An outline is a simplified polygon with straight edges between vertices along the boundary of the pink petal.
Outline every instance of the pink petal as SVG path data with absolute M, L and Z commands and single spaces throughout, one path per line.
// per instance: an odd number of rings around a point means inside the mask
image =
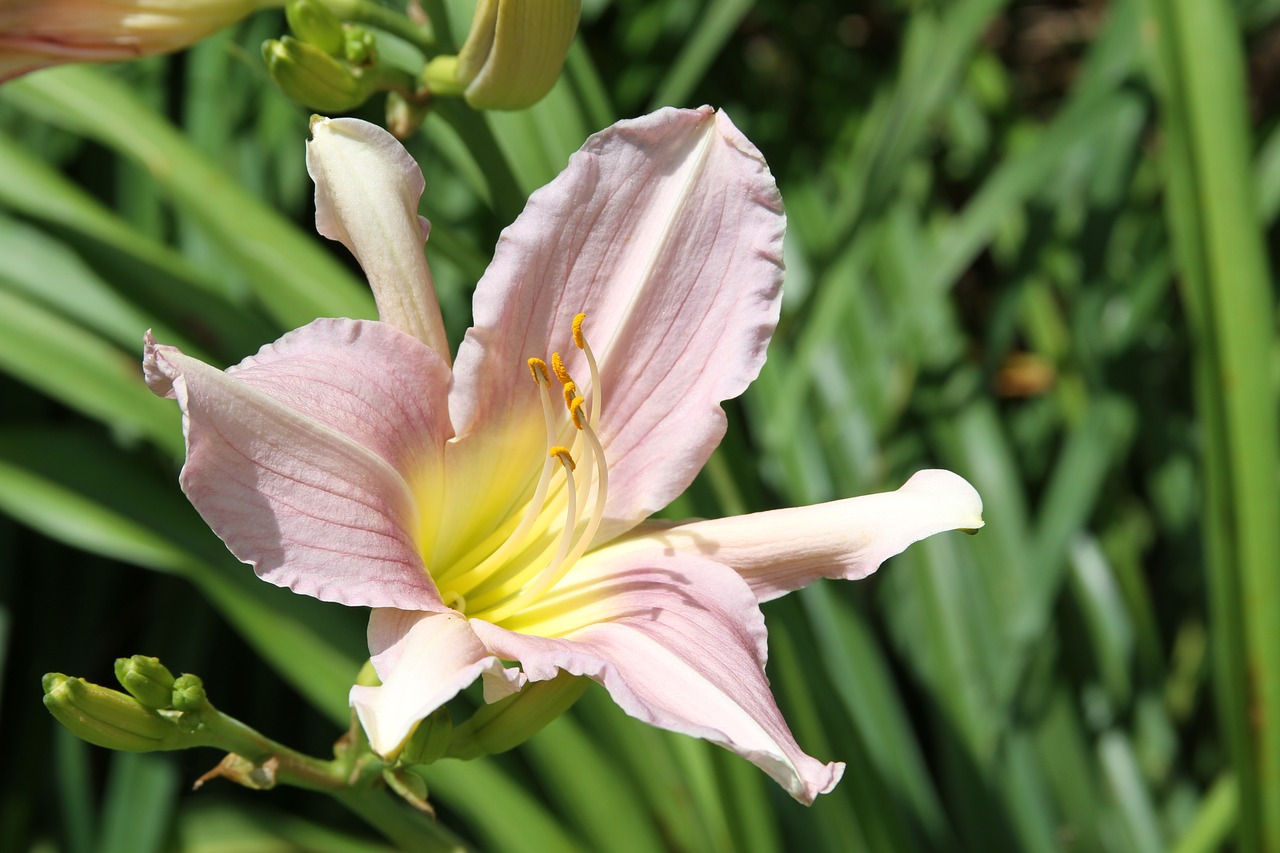
M 370 321 L 322 320 L 294 332 L 226 374 L 147 337 L 144 369 L 153 392 L 177 400 L 183 412 L 188 454 L 180 480 L 193 505 L 234 554 L 266 580 L 321 599 L 350 605 L 435 610 L 444 608 L 420 557 L 415 536 L 422 505 L 434 498 L 421 484 L 436 478 L 448 426 L 442 401 L 449 371 L 431 350 L 388 326 Z
M 975 530 L 983 526 L 981 497 L 965 479 L 947 470 L 920 470 L 898 490 L 806 507 L 783 509 L 721 519 L 683 523 L 669 527 L 657 524 L 644 527 L 614 547 L 632 547 L 651 553 L 677 552 L 699 554 L 735 569 L 763 602 L 808 585 L 820 577 L 858 579 L 873 573 L 882 562 L 918 540 L 947 530 Z
M 455 612 L 425 613 L 376 608 L 371 616 L 368 632 L 372 661 L 382 683 L 380 687 L 354 686 L 350 693 L 350 700 L 375 752 L 389 759 L 397 754 L 417 723 L 482 675 L 486 676 L 486 689 L 493 683 L 518 687 L 519 670 L 506 670 L 498 659 L 489 654 L 462 616 Z
M 585 333 L 602 366 L 603 405 L 600 434 L 607 449 L 612 479 L 605 523 L 596 542 L 618 534 L 669 502 L 688 485 L 723 435 L 726 419 L 718 403 L 741 393 L 757 374 L 778 315 L 784 223 L 779 194 L 762 157 L 722 113 L 668 109 L 616 125 L 590 138 L 558 178 L 534 194 L 518 220 L 502 234 L 493 262 L 476 290 L 473 327 L 460 349 L 450 409 L 460 437 L 480 427 L 514 434 L 524 422 L 540 423 L 536 389 L 525 366 L 526 358 L 560 350 L 580 387 L 589 386 L 586 364 L 571 342 L 571 318 L 585 311 Z
M 372 287 L 381 320 L 414 336 L 433 349 L 448 365 L 451 356 L 432 279 L 422 247 L 430 225 L 418 216 L 418 205 L 425 183 L 417 163 L 391 134 L 379 127 L 357 119 L 315 117 L 311 124 L 313 139 L 307 143 L 307 169 L 316 185 L 316 223 L 319 233 L 346 246 L 356 256 Z
M 560 669 L 597 679 L 628 714 L 652 725 L 706 739 L 729 748 L 756 764 L 805 804 L 834 787 L 843 772 L 843 763 L 825 764 L 805 754 L 793 738 L 775 703 L 763 670 L 766 637 L 763 618 L 749 589 L 733 572 L 709 560 L 686 554 L 649 560 L 605 550 L 580 562 L 566 581 L 530 610 L 504 621 L 504 628 L 473 618 L 471 625 L 486 647 L 500 657 L 519 661 L 531 682 L 551 679 Z

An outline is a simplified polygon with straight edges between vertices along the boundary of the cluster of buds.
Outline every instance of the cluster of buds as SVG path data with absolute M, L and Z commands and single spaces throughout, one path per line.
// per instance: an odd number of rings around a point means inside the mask
M 204 743 L 198 734 L 209 706 L 201 679 L 193 675 L 174 676 L 156 657 L 137 656 L 117 659 L 115 666 L 116 677 L 126 692 L 110 689 L 59 673 L 49 673 L 43 678 L 44 704 L 57 720 L 77 736 L 93 744 L 122 751 L 143 752 L 189 748 Z
M 457 55 L 440 53 L 430 27 L 367 0 L 289 0 L 284 4 L 291 35 L 265 42 L 262 51 L 269 74 L 286 96 L 312 109 L 333 113 L 352 111 L 378 92 L 390 92 L 389 111 L 397 126 L 424 112 L 433 97 L 459 96 L 475 109 L 514 110 L 530 106 L 546 95 L 557 80 L 577 28 L 582 0 L 478 0 L 469 34 Z M 8 0 L 0 4 L 0 81 L 44 67 L 67 62 L 120 61 L 179 50 L 241 20 L 262 7 L 281 5 L 278 0 L 129 0 L 100 4 L 85 0 Z

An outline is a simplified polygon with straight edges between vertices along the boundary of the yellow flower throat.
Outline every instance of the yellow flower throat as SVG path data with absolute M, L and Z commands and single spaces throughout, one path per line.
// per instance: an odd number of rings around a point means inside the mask
M 514 528 L 494 547 L 496 536 L 491 536 L 434 578 L 446 605 L 473 616 L 496 623 L 535 603 L 543 594 L 563 578 L 590 545 L 603 518 L 608 488 L 608 474 L 604 451 L 597 434 L 602 404 L 599 367 L 582 331 L 585 314 L 579 313 L 572 321 L 572 343 L 582 351 L 590 372 L 590 402 L 581 394 L 558 352 L 552 352 L 550 364 L 538 357 L 528 358 L 528 369 L 539 390 L 546 434 L 546 455 L 533 494 Z M 572 440 L 567 447 L 560 436 L 567 425 L 572 427 Z M 561 395 L 553 395 L 553 378 L 560 384 Z

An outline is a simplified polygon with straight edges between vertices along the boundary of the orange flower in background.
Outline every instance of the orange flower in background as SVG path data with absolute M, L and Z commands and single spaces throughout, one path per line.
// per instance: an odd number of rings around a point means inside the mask
M 71 62 L 100 62 L 123 61 L 182 49 L 248 16 L 259 8 L 282 5 L 271 0 L 69 0 L 0 0 L 0 82 L 49 66 Z

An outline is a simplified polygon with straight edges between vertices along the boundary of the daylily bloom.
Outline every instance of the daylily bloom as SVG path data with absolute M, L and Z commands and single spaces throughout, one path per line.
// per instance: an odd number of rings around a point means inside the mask
M 947 471 L 921 471 L 895 492 L 718 520 L 643 524 L 687 487 L 726 431 L 722 401 L 740 394 L 758 373 L 779 312 L 784 222 L 779 194 L 762 156 L 721 112 L 665 109 L 594 135 L 504 233 L 474 296 L 474 322 L 452 363 L 422 246 L 426 224 L 416 216 L 424 181 L 416 164 L 386 131 L 352 119 L 315 119 L 307 163 L 317 186 L 317 228 L 355 253 L 377 298 L 381 320 L 317 319 L 223 373 L 147 337 L 144 371 L 154 392 L 176 399 L 184 411 L 188 451 L 181 481 L 189 498 L 234 554 L 271 582 L 320 599 L 373 608 L 367 637 L 381 687 L 353 687 L 351 701 L 377 753 L 394 756 L 419 721 L 482 675 L 488 700 L 564 671 L 598 680 L 626 712 L 652 725 L 712 740 L 750 759 L 805 804 L 837 784 L 844 766 L 813 759 L 798 746 L 773 700 L 765 674 L 766 632 L 759 604 L 823 577 L 860 578 L 915 540 L 947 529 L 981 527 L 981 499 L 965 480 Z
M 43 67 L 70 62 L 106 62 L 136 59 L 143 56 L 180 50 L 243 18 L 259 8 L 281 5 L 278 0 L 0 0 L 0 82 Z

